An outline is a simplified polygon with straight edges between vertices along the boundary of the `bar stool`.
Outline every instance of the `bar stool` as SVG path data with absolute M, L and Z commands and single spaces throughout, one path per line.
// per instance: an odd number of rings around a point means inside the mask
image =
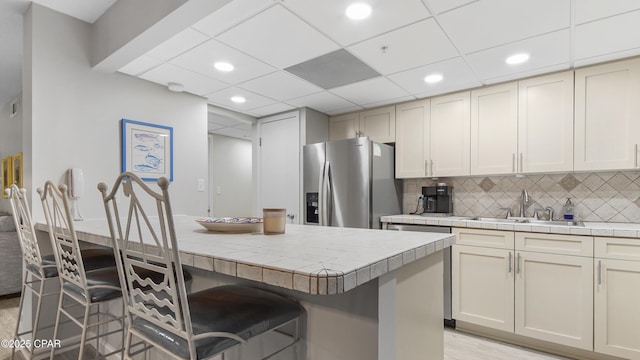
M 173 357 L 181 359 L 204 359 L 220 354 L 258 335 L 276 330 L 284 333 L 290 325 L 294 329 L 287 334 L 291 341 L 264 358 L 268 358 L 291 347 L 295 347 L 299 339 L 299 320 L 304 311 L 298 303 L 272 292 L 247 286 L 229 285 L 212 288 L 187 295 L 183 278 L 178 245 L 168 191 L 169 181 L 163 177 L 156 181 L 162 193 L 155 192 L 134 174 L 127 172 L 118 177 L 111 192 L 107 193 L 107 184 L 99 183 L 98 188 L 102 194 L 114 248 L 119 249 L 122 255 L 117 261 L 118 270 L 124 284 L 123 288 L 128 327 L 124 358 L 129 359 L 143 351 L 132 344 L 133 336 Z M 161 282 L 152 281 L 140 273 L 140 269 L 148 269 L 164 274 Z M 154 212 L 148 215 L 142 205 L 148 205 Z M 124 205 L 119 208 L 116 198 Z
M 57 279 L 58 275 L 54 255 L 42 255 L 35 231 L 29 207 L 27 201 L 26 191 L 13 184 L 7 191 L 21 248 L 24 267 L 22 292 L 19 306 L 17 323 L 14 335 L 14 340 L 21 340 L 26 335 L 30 334 L 29 339 L 38 339 L 38 331 L 47 329 L 52 326 L 40 327 L 40 317 L 43 299 L 49 296 L 59 296 L 59 289 L 44 291 L 48 279 Z M 95 269 L 115 265 L 112 249 L 93 249 L 82 252 L 87 259 L 85 267 L 89 269 Z M 29 329 L 20 332 L 20 327 L 25 298 L 30 295 L 34 296 L 36 301 L 34 308 L 35 312 Z M 33 358 L 35 348 L 31 347 L 24 356 L 28 359 Z M 15 346 L 12 350 L 12 359 L 15 355 Z
M 44 210 L 50 238 L 52 243 L 60 281 L 60 294 L 54 330 L 53 339 L 57 339 L 63 314 L 69 322 L 79 326 L 81 333 L 78 359 L 84 358 L 85 345 L 88 341 L 96 340 L 96 352 L 100 351 L 99 338 L 119 333 L 124 342 L 124 313 L 117 314 L 107 311 L 101 311 L 99 305 L 121 297 L 120 281 L 117 268 L 113 266 L 85 271 L 88 262 L 80 248 L 68 202 L 66 185 L 56 186 L 53 182 L 47 181 L 42 189 L 38 189 Z M 101 356 L 106 357 L 115 354 L 122 353 L 123 348 L 119 348 Z M 56 347 L 51 347 L 51 357 L 55 355 Z M 116 323 L 115 329 L 106 325 Z M 112 260 L 114 252 L 110 249 Z M 108 328 L 102 333 L 102 328 Z

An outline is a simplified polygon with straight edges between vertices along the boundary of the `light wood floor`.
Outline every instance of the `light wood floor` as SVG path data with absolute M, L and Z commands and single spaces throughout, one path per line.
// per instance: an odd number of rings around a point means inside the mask
M 445 344 L 445 360 L 564 360 L 569 358 L 561 357 L 535 351 L 467 334 L 449 329 L 447 329 L 444 336 Z M 19 302 L 19 298 L 10 298 L 0 297 L 0 339 L 12 339 L 14 329 L 17 317 L 17 309 Z M 10 351 L 0 348 L 0 360 L 10 359 Z
M 445 360 L 564 360 L 569 358 L 545 353 L 516 346 L 472 335 L 449 329 L 446 329 L 444 334 L 445 346 Z

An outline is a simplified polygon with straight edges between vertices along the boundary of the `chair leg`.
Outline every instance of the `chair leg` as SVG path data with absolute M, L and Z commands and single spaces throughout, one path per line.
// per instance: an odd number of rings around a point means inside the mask
M 54 327 L 54 331 L 52 339 L 57 339 L 59 327 L 62 305 L 63 307 L 64 294 L 61 292 L 59 296 L 59 302 L 58 307 L 55 324 Z M 51 348 L 50 357 L 52 359 L 54 358 L 56 346 L 52 346 Z
M 87 332 L 87 328 L 90 312 L 91 303 L 88 303 L 86 304 L 85 305 L 85 309 L 82 328 L 81 337 L 78 360 L 82 360 L 84 357 L 84 349 L 86 341 Z M 96 351 L 98 350 L 97 348 Z
M 26 285 L 26 281 L 23 280 L 23 284 L 18 313 L 18 317 L 14 335 L 14 340 L 18 340 L 20 323 L 21 321 L 24 302 L 24 298 L 26 297 L 26 291 L 27 287 Z M 15 345 L 12 349 L 11 360 L 13 360 L 15 355 L 16 348 Z
M 43 278 L 39 282 L 39 290 L 37 295 L 37 299 L 36 312 L 33 320 L 32 335 L 32 340 L 38 339 L 37 335 L 38 329 L 39 331 L 40 316 L 42 305 L 44 290 L 45 282 Z M 33 343 L 30 350 L 30 357 L 33 357 L 34 351 Z

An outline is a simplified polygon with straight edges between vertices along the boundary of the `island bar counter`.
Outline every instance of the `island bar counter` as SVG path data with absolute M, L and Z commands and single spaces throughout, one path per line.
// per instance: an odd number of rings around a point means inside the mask
M 196 217 L 173 216 L 183 265 L 194 268 L 194 290 L 227 283 L 240 282 L 267 288 L 299 300 L 307 312 L 302 331 L 303 343 L 301 350 L 308 360 L 392 360 L 443 359 L 443 286 L 442 249 L 453 244 L 454 235 L 448 234 L 405 232 L 286 224 L 286 233 L 281 235 L 245 234 L 224 234 L 209 232 L 195 222 Z M 106 219 L 92 219 L 74 223 L 79 240 L 98 245 L 110 246 L 110 236 Z M 46 231 L 45 224 L 38 224 L 36 229 Z

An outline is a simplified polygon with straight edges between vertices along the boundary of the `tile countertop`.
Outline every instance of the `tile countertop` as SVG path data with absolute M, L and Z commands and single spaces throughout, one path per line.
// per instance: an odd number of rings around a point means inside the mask
M 286 224 L 286 234 L 278 235 L 250 234 L 225 234 L 209 232 L 195 222 L 196 216 L 173 216 L 180 249 L 182 263 L 186 265 L 308 293 L 321 295 L 343 293 L 395 269 L 450 246 L 456 238 L 451 234 L 394 232 L 378 230 L 313 226 Z M 110 237 L 106 219 L 89 219 L 74 223 L 79 240 L 110 247 Z M 38 230 L 47 231 L 46 224 L 36 224 Z
M 622 237 L 635 238 L 640 237 L 640 224 L 632 223 L 615 223 L 593 222 L 584 222 L 584 226 L 550 226 L 542 224 L 485 222 L 476 220 L 469 220 L 469 217 L 453 217 L 410 215 L 394 215 L 390 216 L 381 216 L 381 222 L 388 223 L 430 225 L 475 228 L 497 230 L 532 232 L 593 236 Z

